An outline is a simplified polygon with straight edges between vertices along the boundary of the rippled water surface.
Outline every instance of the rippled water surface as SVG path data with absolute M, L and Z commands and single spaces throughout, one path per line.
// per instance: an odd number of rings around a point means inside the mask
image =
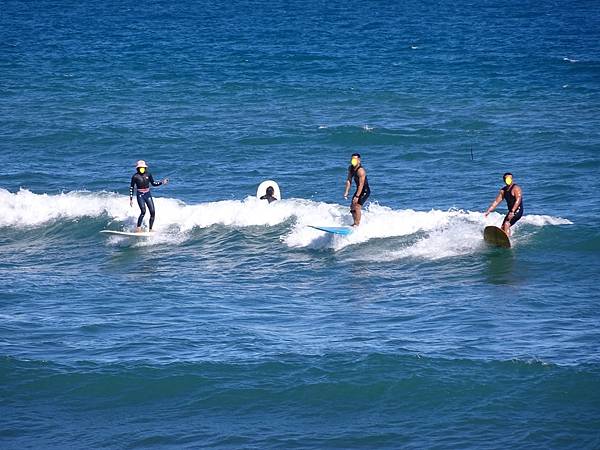
M 599 158 L 600 144 L 600 21 L 595 2 L 429 2 L 417 4 L 374 2 L 230 2 L 226 5 L 191 2 L 120 2 L 98 3 L 4 1 L 0 21 L 0 438 L 1 448 L 146 448 L 598 448 L 600 444 L 600 300 Z M 157 212 L 154 237 L 146 238 L 106 237 L 100 230 L 132 230 L 139 212 L 128 203 L 129 182 L 136 160 L 146 159 L 155 178 L 170 177 L 170 184 L 153 189 Z M 498 192 L 505 171 L 511 171 L 524 193 L 525 217 L 515 226 L 511 250 L 491 249 L 482 242 L 483 227 L 501 223 L 505 205 L 486 218 L 482 214 Z M 308 226 L 349 226 L 348 202 L 342 197 L 350 153 L 361 152 L 373 192 L 359 228 L 348 237 L 327 235 Z M 269 205 L 254 198 L 259 182 L 277 180 L 283 199 Z

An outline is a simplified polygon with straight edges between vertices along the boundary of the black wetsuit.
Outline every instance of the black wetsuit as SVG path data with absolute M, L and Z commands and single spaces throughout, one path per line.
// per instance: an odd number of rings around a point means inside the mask
M 515 186 L 513 183 L 509 186 L 504 186 L 501 190 L 503 191 L 504 197 L 507 203 L 509 214 L 512 210 L 516 202 L 516 198 L 512 192 Z M 524 211 L 522 198 L 521 202 L 514 214 L 514 216 L 509 221 L 508 214 L 505 217 L 503 223 L 508 221 L 512 227 L 522 216 Z
M 133 196 L 134 186 L 136 189 L 136 197 L 141 213 L 138 218 L 137 227 L 141 227 L 146 211 L 146 204 L 150 213 L 149 229 L 152 230 L 155 218 L 155 209 L 150 189 L 150 185 L 155 186 L 159 186 L 164 183 L 161 181 L 156 182 L 148 171 L 143 174 L 136 172 L 132 177 L 130 185 L 130 200 Z
M 365 178 L 363 188 L 360 197 L 358 197 L 358 205 L 359 203 L 362 207 L 366 201 L 371 194 L 370 188 L 366 174 L 366 169 L 365 171 Z M 357 197 L 360 178 L 358 174 L 358 170 L 363 167 L 360 164 L 356 169 L 352 166 L 349 167 L 349 170 L 353 177 L 356 185 L 357 189 L 354 194 L 354 197 Z

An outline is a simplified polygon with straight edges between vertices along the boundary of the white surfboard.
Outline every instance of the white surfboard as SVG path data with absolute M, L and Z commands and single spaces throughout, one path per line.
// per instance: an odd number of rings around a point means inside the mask
M 259 200 L 262 196 L 266 195 L 266 191 L 268 187 L 273 187 L 274 192 L 273 196 L 278 200 L 281 200 L 281 196 L 280 189 L 278 185 L 275 181 L 271 180 L 266 180 L 261 183 L 258 187 L 256 195 Z
M 153 232 L 128 232 L 124 231 L 108 230 L 101 230 L 100 233 L 115 235 L 125 236 L 132 237 L 148 237 L 153 236 L 156 234 Z

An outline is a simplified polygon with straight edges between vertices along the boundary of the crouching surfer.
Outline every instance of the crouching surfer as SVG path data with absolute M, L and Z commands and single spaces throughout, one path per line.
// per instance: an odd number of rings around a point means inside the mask
M 148 170 L 148 167 L 144 160 L 139 160 L 136 165 L 136 173 L 132 176 L 130 186 L 130 207 L 133 207 L 133 193 L 135 187 L 137 202 L 141 212 L 138 218 L 136 232 L 142 232 L 141 228 L 142 222 L 146 213 L 146 205 L 150 213 L 149 227 L 149 231 L 152 231 L 155 218 L 155 209 L 152 196 L 150 190 L 150 185 L 155 186 L 159 186 L 168 184 L 169 180 L 166 178 L 160 181 L 155 181 L 152 175 Z

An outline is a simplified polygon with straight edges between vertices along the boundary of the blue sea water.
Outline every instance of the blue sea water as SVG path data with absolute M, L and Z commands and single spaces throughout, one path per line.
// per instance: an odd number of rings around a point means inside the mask
M 0 447 L 4 448 L 600 448 L 600 201 L 598 197 L 600 158 L 600 19 L 597 2 L 469 1 L 388 2 L 374 1 L 166 2 L 3 1 L 0 16 Z M 157 210 L 156 235 L 145 240 L 106 236 L 102 229 L 132 229 L 139 210 L 129 207 L 129 182 L 136 160 L 146 159 L 155 178 L 169 177 L 172 183 L 153 189 Z M 504 171 L 512 171 L 524 193 L 525 217 L 515 226 L 512 250 L 489 249 L 482 242 L 483 227 L 501 222 L 504 205 L 486 219 L 482 214 L 498 192 Z M 328 236 L 307 225 L 349 226 L 348 202 L 342 197 L 350 153 L 361 152 L 373 192 L 359 228 L 348 237 Z M 268 178 L 280 183 L 283 199 L 270 205 L 255 199 L 256 185 Z

